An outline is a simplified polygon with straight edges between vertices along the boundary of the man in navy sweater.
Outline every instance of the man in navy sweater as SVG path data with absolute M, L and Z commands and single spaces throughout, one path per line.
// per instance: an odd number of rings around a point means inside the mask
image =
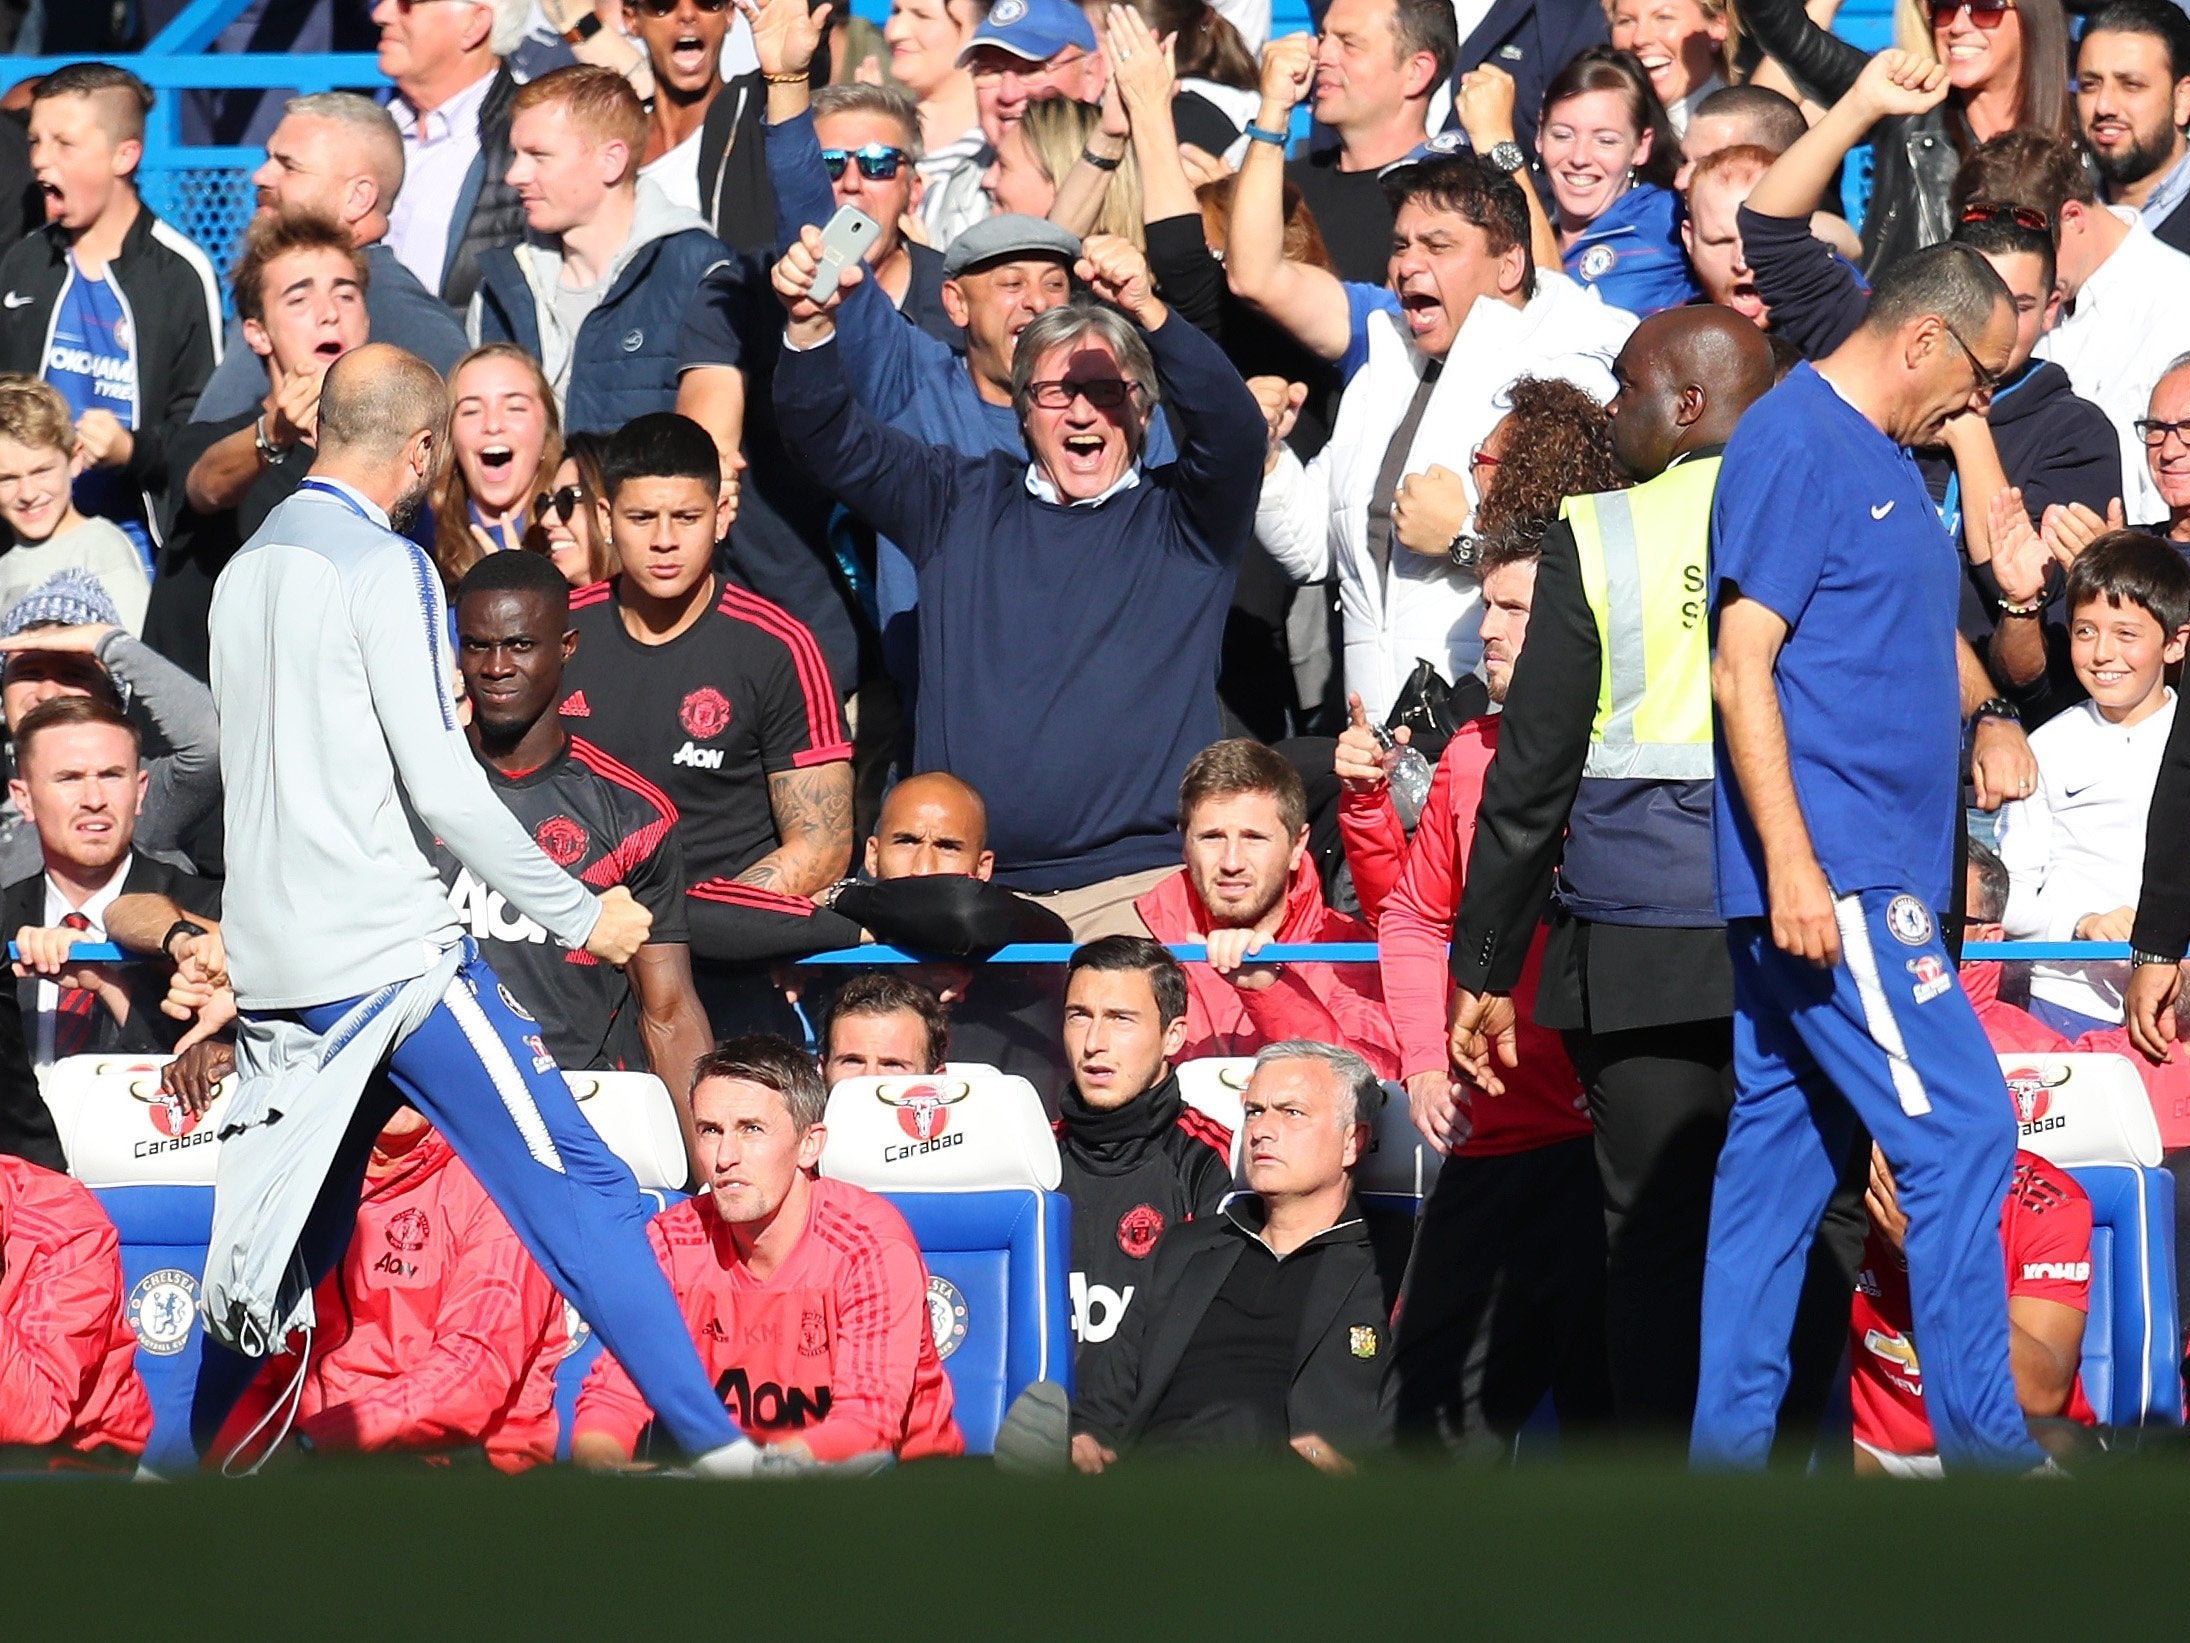
M 774 393 L 783 440 L 854 512 L 899 544 L 917 569 L 923 682 L 916 713 L 916 766 L 948 770 L 989 797 L 999 881 L 1046 898 L 1080 940 L 1126 926 L 1131 901 L 1176 865 L 1175 791 L 1188 759 L 1219 736 L 1214 687 L 1226 607 L 1252 528 L 1268 425 L 1222 352 L 1156 300 L 1144 257 L 1123 239 L 1091 236 L 1076 271 L 1111 306 L 1077 302 L 1038 315 L 1021 335 L 1012 366 L 1013 399 L 1031 461 L 1000 451 L 972 457 L 886 426 L 857 402 L 834 339 L 840 288 L 818 307 L 808 296 L 821 238 L 810 226 L 777 266 L 773 282 L 790 315 Z M 1160 385 L 1180 440 L 1177 461 L 1149 468 L 1141 460 Z

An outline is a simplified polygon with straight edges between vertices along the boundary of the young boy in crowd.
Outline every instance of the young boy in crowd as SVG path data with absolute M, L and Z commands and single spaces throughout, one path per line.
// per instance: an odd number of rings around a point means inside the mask
M 2190 635 L 2190 568 L 2167 543 L 2126 530 L 2105 536 L 2077 558 L 2066 579 L 2068 661 L 2088 698 L 2040 725 L 2029 738 L 2040 773 L 2036 792 L 2004 810 L 1998 850 L 2012 881 L 2003 925 L 2012 940 L 2124 942 L 2130 939 L 2145 848 L 2146 817 L 2177 703 L 2166 676 L 2182 662 Z M 2120 1023 L 2127 964 L 2103 962 L 2034 965 L 2031 984 L 2031 1012 L 2068 1038 Z
M 221 298 L 216 275 L 202 250 L 142 204 L 134 181 L 153 93 L 136 75 L 109 63 L 70 63 L 37 84 L 30 108 L 31 158 L 48 221 L 0 257 L 0 369 L 42 377 L 60 391 L 74 416 L 86 467 L 74 486 L 79 508 L 121 525 L 150 564 L 151 526 L 170 487 L 167 441 L 187 420 L 219 357 Z
M 13 545 L 0 555 L 0 614 L 62 569 L 77 568 L 96 578 L 112 600 L 124 626 L 134 635 L 142 632 L 150 589 L 145 566 L 133 541 L 110 520 L 86 517 L 76 505 L 70 485 L 86 461 L 66 399 L 50 384 L 22 375 L 0 375 L 0 517 L 13 535 Z

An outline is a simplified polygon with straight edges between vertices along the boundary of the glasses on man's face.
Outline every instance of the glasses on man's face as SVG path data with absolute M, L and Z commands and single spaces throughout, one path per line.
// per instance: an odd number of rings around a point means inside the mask
M 1959 13 L 1966 9 L 1973 25 L 1982 30 L 1991 31 L 2000 27 L 2006 14 L 2016 8 L 2012 0 L 1932 0 L 1930 11 L 1933 28 L 1945 29 L 1951 26 Z
M 1490 451 L 1485 444 L 1479 443 L 1471 450 L 1469 460 L 1471 469 L 1494 469 L 1501 465 L 1502 458 Z
M 435 3 L 447 3 L 480 4 L 483 0 L 395 0 L 397 12 L 405 16 L 409 16 L 417 6 Z
M 2133 421 L 2133 427 L 2148 449 L 2157 450 L 2163 447 L 2171 434 L 2183 445 L 2186 451 L 2190 451 L 2190 421 L 2168 421 L 2146 418 Z
M 551 512 L 562 524 L 568 525 L 583 501 L 583 492 L 577 484 L 564 486 L 551 493 L 543 493 L 535 497 L 534 516 L 543 522 Z
M 855 150 L 825 148 L 820 152 L 828 176 L 833 181 L 841 178 L 848 163 L 856 163 L 860 176 L 871 181 L 888 181 L 896 177 L 907 156 L 903 149 L 876 143 L 869 143 Z
M 2048 233 L 2050 228 L 2049 219 L 2045 213 L 2031 207 L 1989 202 L 1973 202 L 1963 208 L 1959 221 L 1965 224 L 1976 224 L 2007 220 L 2028 231 L 2036 233 Z
M 636 9 L 646 16 L 657 19 L 667 18 L 678 10 L 684 0 L 636 0 Z M 715 14 L 726 10 L 730 0 L 691 0 L 696 8 L 703 13 Z
M 1075 398 L 1083 398 L 1094 408 L 1105 410 L 1116 409 L 1130 399 L 1137 385 L 1116 377 L 1078 380 L 1053 380 L 1030 382 L 1027 393 L 1033 404 L 1043 409 L 1060 410 L 1068 408 Z
M 1995 392 L 2005 373 L 1994 371 L 1983 362 L 1955 327 L 1941 318 L 1940 322 L 1947 333 L 1967 359 L 1975 380 L 1976 391 L 1989 396 Z

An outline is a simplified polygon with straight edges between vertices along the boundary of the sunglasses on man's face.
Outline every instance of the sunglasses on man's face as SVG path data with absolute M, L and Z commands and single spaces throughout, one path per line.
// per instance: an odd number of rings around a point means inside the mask
M 551 512 L 561 523 L 568 525 L 583 502 L 583 493 L 580 487 L 574 484 L 564 486 L 553 492 L 536 495 L 534 509 L 535 517 L 543 522 Z
M 1973 25 L 1981 30 L 1990 31 L 1999 28 L 2008 12 L 2016 9 L 2011 0 L 1931 0 L 1931 18 L 1934 29 L 1944 29 L 1951 26 L 1960 12 L 1966 7 Z
M 635 0 L 636 7 L 642 14 L 655 19 L 667 18 L 678 10 L 684 0 Z M 709 14 L 720 13 L 727 9 L 730 0 L 691 0 L 697 10 Z
M 842 177 L 848 163 L 856 162 L 860 175 L 869 181 L 887 181 L 895 178 L 907 157 L 904 150 L 892 146 L 870 143 L 855 150 L 823 149 L 820 154 L 828 176 L 833 181 Z
M 1028 396 L 1032 403 L 1044 409 L 1059 410 L 1068 408 L 1076 398 L 1084 398 L 1092 407 L 1105 410 L 1116 409 L 1131 398 L 1137 385 L 1127 380 L 1098 378 L 1073 381 L 1061 380 L 1034 381 L 1028 385 Z

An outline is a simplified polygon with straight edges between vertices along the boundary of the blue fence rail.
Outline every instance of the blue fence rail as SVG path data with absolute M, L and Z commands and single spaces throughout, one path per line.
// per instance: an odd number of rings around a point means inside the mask
M 2046 962 L 2087 962 L 2129 959 L 2131 948 L 2123 943 L 1971 942 L 1962 949 L 1965 961 Z M 1375 963 L 1379 955 L 1375 943 L 1311 943 L 1267 946 L 1254 956 L 1257 963 L 1320 962 L 1343 963 Z M 793 962 L 803 965 L 875 965 L 931 963 L 958 955 L 937 955 L 883 945 L 874 945 L 817 953 Z M 1010 945 L 983 956 L 979 962 L 1010 965 L 1066 964 L 1077 949 L 1072 943 L 1028 943 Z M 133 957 L 115 944 L 81 944 L 72 949 L 72 957 L 81 963 L 130 962 Z M 1182 962 L 1207 962 L 1207 948 L 1200 944 L 1172 944 L 1168 950 Z M 7 948 L 11 959 L 21 956 L 12 941 Z

